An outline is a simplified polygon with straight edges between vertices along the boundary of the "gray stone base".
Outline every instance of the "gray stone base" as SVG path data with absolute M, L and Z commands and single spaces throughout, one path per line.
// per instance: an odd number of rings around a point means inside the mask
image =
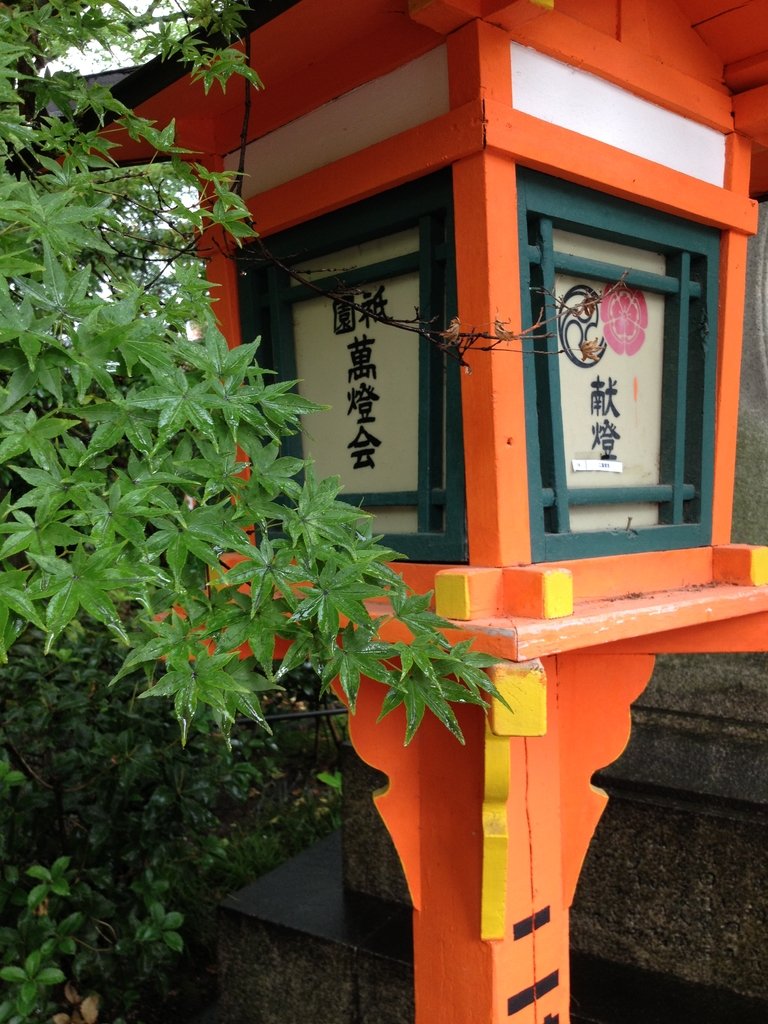
M 344 884 L 347 889 L 377 897 L 388 901 L 410 906 L 411 902 L 402 866 L 391 839 L 375 806 L 373 794 L 386 787 L 388 781 L 386 776 L 363 761 L 348 742 L 342 748 L 341 764 L 343 780 L 342 803 L 342 836 Z
M 768 1019 L 768 1005 L 765 1001 L 737 995 L 715 986 L 684 982 L 672 977 L 574 953 L 571 958 L 572 994 L 570 1024 L 765 1024 Z
M 343 889 L 340 834 L 336 833 L 228 899 L 221 907 L 219 950 L 220 984 L 217 1024 L 411 1024 L 413 1020 L 411 909 Z
M 739 723 L 646 711 L 637 714 L 630 747 L 622 759 L 597 778 L 612 796 L 587 856 L 571 917 L 572 948 L 604 959 L 768 1000 L 768 763 L 765 740 L 754 729 Z

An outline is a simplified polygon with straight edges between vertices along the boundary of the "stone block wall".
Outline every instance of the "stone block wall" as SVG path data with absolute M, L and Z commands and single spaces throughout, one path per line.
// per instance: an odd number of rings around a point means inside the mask
M 612 797 L 588 854 L 572 915 L 572 945 L 577 951 L 768 999 L 768 705 L 768 654 L 761 654 L 659 657 L 653 680 L 633 709 L 633 733 L 624 756 L 597 778 Z M 752 544 L 768 544 L 768 205 L 761 206 L 759 233 L 750 241 L 733 540 Z

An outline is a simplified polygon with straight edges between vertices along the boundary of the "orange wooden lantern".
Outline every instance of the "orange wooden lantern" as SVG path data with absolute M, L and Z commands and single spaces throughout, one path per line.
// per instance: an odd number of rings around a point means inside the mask
M 606 798 L 589 784 L 593 772 L 618 757 L 629 735 L 629 705 L 648 683 L 655 653 L 765 650 L 768 621 L 768 550 L 729 545 L 747 240 L 757 224 L 753 195 L 768 188 L 768 20 L 764 4 L 668 0 L 276 0 L 251 15 L 253 61 L 268 87 L 254 98 L 246 135 L 244 194 L 268 249 L 310 281 L 356 288 L 363 301 L 403 320 L 409 316 L 480 339 L 463 354 L 466 372 L 447 354 L 339 305 L 258 258 L 238 263 L 222 254 L 210 263 L 222 326 L 233 343 L 260 330 L 275 366 L 336 411 L 307 444 L 323 469 L 341 474 L 352 497 L 376 513 L 381 531 L 413 559 L 401 571 L 418 589 L 435 589 L 437 610 L 503 661 L 494 676 L 510 707 L 494 704 L 487 719 L 469 707 L 460 717 L 467 744 L 461 749 L 437 722 L 426 722 L 409 748 L 402 747 L 403 725 L 394 715 L 376 724 L 382 696 L 376 683 L 364 687 L 351 729 L 357 751 L 391 778 L 377 804 L 399 851 L 413 899 L 417 1024 L 564 1023 L 569 1019 L 568 911 L 587 847 Z M 146 71 L 140 114 L 177 117 L 179 144 L 204 153 L 211 168 L 237 167 L 244 112 L 238 96 L 210 99 L 184 77 L 155 82 Z

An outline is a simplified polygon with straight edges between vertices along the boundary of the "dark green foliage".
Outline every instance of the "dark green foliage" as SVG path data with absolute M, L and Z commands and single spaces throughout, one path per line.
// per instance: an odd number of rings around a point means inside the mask
M 330 802 L 291 767 L 291 758 L 263 733 L 241 730 L 230 751 L 220 733 L 196 733 L 183 751 L 170 705 L 156 701 L 150 713 L 135 701 L 142 679 L 126 677 L 110 693 L 106 684 L 120 660 L 114 643 L 103 629 L 87 624 L 70 627 L 46 658 L 42 653 L 42 636 L 31 629 L 18 641 L 12 663 L 5 668 L 0 698 L 0 976 L 4 983 L 0 1021 L 33 1022 L 64 1008 L 62 982 L 73 982 L 81 993 L 99 992 L 108 1021 L 158 999 L 182 970 L 185 954 L 198 967 L 213 960 L 216 900 L 295 851 L 335 823 Z M 257 817 L 247 808 L 258 801 Z

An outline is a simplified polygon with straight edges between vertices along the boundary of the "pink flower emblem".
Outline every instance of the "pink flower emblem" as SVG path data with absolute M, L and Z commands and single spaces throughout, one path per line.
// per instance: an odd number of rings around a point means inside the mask
M 634 355 L 641 347 L 645 340 L 645 329 L 648 324 L 648 312 L 645 297 L 642 291 L 621 285 L 605 286 L 600 306 L 604 337 L 607 344 L 618 354 Z

